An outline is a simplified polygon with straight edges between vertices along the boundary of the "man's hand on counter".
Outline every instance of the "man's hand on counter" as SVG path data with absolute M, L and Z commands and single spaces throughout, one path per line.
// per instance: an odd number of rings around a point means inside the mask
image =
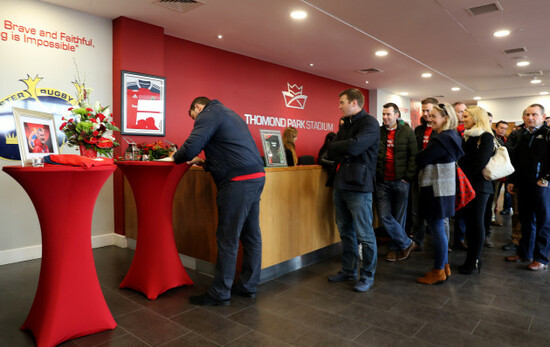
M 204 166 L 205 164 L 205 160 L 199 157 L 196 157 L 191 160 L 192 161 L 187 161 L 187 164 L 191 165 Z

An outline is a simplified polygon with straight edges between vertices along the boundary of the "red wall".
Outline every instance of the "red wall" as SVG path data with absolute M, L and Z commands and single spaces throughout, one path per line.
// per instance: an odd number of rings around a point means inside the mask
M 155 26 L 123 17 L 113 20 L 113 105 L 115 112 L 115 119 L 120 125 L 120 117 L 121 91 L 121 70 L 125 70 L 166 77 L 166 139 L 181 145 L 193 127 L 192 121 L 187 114 L 191 101 L 198 96 L 206 96 L 213 99 L 217 99 L 243 117 L 247 114 L 296 120 L 316 122 L 323 127 L 331 126 L 335 132 L 341 114 L 338 108 L 338 93 L 353 86 L 248 57 L 165 35 L 162 27 Z M 321 130 L 298 128 L 298 138 L 296 149 L 298 155 L 312 155 L 316 157 L 328 130 Z M 287 90 L 287 83 L 303 87 L 303 94 L 307 96 L 305 109 L 286 108 L 282 92 Z M 122 176 L 120 172 L 115 175 L 115 231 L 123 235 L 122 186 Z M 284 127 L 248 125 L 261 153 L 259 129 L 276 130 L 284 131 Z M 159 140 L 159 137 L 130 136 L 137 142 L 149 142 Z M 368 112 L 368 90 L 362 89 L 366 99 L 365 108 Z M 120 154 L 128 146 L 124 143 L 115 154 Z

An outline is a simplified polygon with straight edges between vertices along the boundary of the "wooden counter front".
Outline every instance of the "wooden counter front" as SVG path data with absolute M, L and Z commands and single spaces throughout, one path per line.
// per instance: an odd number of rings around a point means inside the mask
M 261 197 L 260 210 L 260 223 L 263 243 L 262 268 L 266 268 L 325 247 L 340 241 L 335 224 L 332 189 L 325 187 L 326 173 L 319 165 L 284 168 L 266 168 L 266 183 Z M 216 228 L 217 224 L 216 187 L 210 175 L 201 168 L 194 167 L 185 174 L 176 190 L 173 211 L 173 224 L 176 242 L 179 253 L 212 263 L 216 262 Z M 135 204 L 130 187 L 126 181 L 124 190 L 126 237 L 136 238 L 137 222 Z

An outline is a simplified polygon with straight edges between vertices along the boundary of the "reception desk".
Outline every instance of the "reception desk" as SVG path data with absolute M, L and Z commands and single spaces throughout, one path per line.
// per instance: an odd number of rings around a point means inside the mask
M 262 269 L 269 268 L 287 261 L 324 248 L 340 241 L 335 223 L 332 193 L 332 189 L 324 186 L 328 175 L 319 165 L 283 168 L 266 168 L 266 182 L 260 204 L 260 222 L 263 242 Z M 216 262 L 216 228 L 217 224 L 216 187 L 209 173 L 198 167 L 192 167 L 181 180 L 176 190 L 173 206 L 173 224 L 178 253 L 211 263 Z M 130 186 L 125 182 L 125 229 L 127 237 L 136 239 L 136 210 Z

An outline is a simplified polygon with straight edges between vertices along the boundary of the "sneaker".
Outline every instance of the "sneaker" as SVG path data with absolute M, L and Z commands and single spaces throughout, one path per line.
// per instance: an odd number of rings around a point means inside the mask
M 385 260 L 388 261 L 393 262 L 397 261 L 397 254 L 395 250 L 391 250 L 391 251 L 387 253 Z
M 506 251 L 513 251 L 511 250 L 516 251 L 518 247 L 518 246 L 512 242 L 509 243 L 509 244 L 502 246 L 502 249 Z
M 189 302 L 194 305 L 205 306 L 223 306 L 230 305 L 230 299 L 223 300 L 219 300 L 211 297 L 209 294 L 205 293 L 206 294 L 196 296 L 192 296 L 189 298 Z
M 354 291 L 359 292 L 363 292 L 367 291 L 372 287 L 374 283 L 374 279 L 372 278 L 361 278 L 356 284 L 353 289 Z
M 338 282 L 351 281 L 355 281 L 357 280 L 357 276 L 350 276 L 345 274 L 341 271 L 338 272 L 338 273 L 334 275 L 328 276 L 328 281 L 331 282 Z
M 545 270 L 549 267 L 547 266 L 549 265 L 545 264 L 535 261 L 534 261 L 529 265 L 528 264 L 527 268 L 532 271 L 538 271 Z
M 398 261 L 404 260 L 408 258 L 411 252 L 416 248 L 417 248 L 415 241 L 412 241 L 410 246 L 400 252 L 399 256 L 397 258 Z

